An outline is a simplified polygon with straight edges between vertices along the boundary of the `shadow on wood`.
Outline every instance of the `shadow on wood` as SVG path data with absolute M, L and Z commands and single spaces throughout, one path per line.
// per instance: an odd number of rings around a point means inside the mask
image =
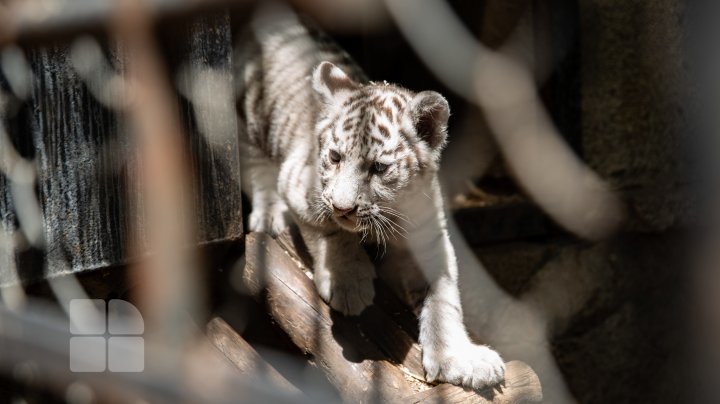
M 387 292 L 379 292 L 375 304 L 357 318 L 345 317 L 333 312 L 317 293 L 311 278 L 301 269 L 305 266 L 286 238 L 282 243 L 285 249 L 275 240 L 263 234 L 249 234 L 246 239 L 245 267 L 238 276 L 247 292 L 256 298 L 264 300 L 273 318 L 303 352 L 311 354 L 330 381 L 340 392 L 344 400 L 351 402 L 386 401 L 413 402 L 443 402 L 494 403 L 539 402 L 542 398 L 541 388 L 536 374 L 525 363 L 514 361 L 507 364 L 506 380 L 503 386 L 474 391 L 446 384 L 434 386 L 424 381 L 420 348 L 415 338 L 410 336 L 386 310 L 396 312 L 391 306 L 377 305 L 379 301 L 387 302 Z

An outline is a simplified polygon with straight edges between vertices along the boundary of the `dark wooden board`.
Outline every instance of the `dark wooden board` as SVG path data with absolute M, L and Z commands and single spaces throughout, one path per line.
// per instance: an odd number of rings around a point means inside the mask
M 38 195 L 44 216 L 46 251 L 45 261 L 20 265 L 18 277 L 5 266 L 0 266 L 0 285 L 121 264 L 134 259 L 127 253 L 130 246 L 144 245 L 143 211 L 134 179 L 143 174 L 137 169 L 131 129 L 121 114 L 106 107 L 93 97 L 69 62 L 69 43 L 56 43 L 25 51 L 34 75 L 32 94 L 8 124 L 11 137 L 18 150 L 30 142 L 28 153 L 34 157 L 38 172 Z M 204 112 L 176 93 L 177 105 L 186 134 L 187 163 L 192 173 L 191 185 L 198 243 L 238 240 L 242 238 L 242 229 L 239 154 L 235 131 L 204 136 L 199 131 L 195 115 Z M 172 37 L 160 42 L 166 53 L 172 83 L 181 66 L 212 70 L 232 83 L 232 43 L 229 17 L 225 12 L 196 18 L 174 29 Z M 6 233 L 17 229 L 16 211 L 6 179 L 0 175 L 0 229 Z M 123 70 L 122 46 L 105 42 L 105 51 L 121 75 Z M 14 262 L 24 251 L 13 251 Z M 228 122 L 234 122 L 235 116 L 227 116 Z
M 215 317 L 206 325 L 206 334 L 211 343 L 246 377 L 255 377 L 261 375 L 276 388 L 293 395 L 301 395 L 300 391 L 294 386 L 274 368 L 262 359 L 252 346 L 241 337 L 232 327 L 219 317 Z
M 250 234 L 246 240 L 246 265 L 242 274 L 243 284 L 252 295 L 260 297 L 267 293 L 267 303 L 269 311 L 278 324 L 302 351 L 313 355 L 316 363 L 339 390 L 345 400 L 352 402 L 368 402 L 380 399 L 395 401 L 412 392 L 406 382 L 404 374 L 397 368 L 382 360 L 385 356 L 380 350 L 350 324 L 348 319 L 333 313 L 317 294 L 313 283 L 297 266 L 287 253 L 271 238 L 260 234 Z
M 517 361 L 509 361 L 507 365 L 507 372 L 513 376 L 507 379 L 504 385 L 496 389 L 484 389 L 480 393 L 448 384 L 443 384 L 406 398 L 403 402 L 412 403 L 440 403 L 444 404 L 461 403 L 478 403 L 515 404 L 541 402 L 543 397 L 538 377 L 527 364 Z
M 448 385 L 432 386 L 424 381 L 421 363 L 421 352 L 416 340 L 403 330 L 387 312 L 387 307 L 378 305 L 379 299 L 359 317 L 345 317 L 334 312 L 319 298 L 312 281 L 302 269 L 301 254 L 295 251 L 286 251 L 278 242 L 266 235 L 252 233 L 246 237 L 245 267 L 239 277 L 248 293 L 265 301 L 273 318 L 299 348 L 314 357 L 314 361 L 325 373 L 332 384 L 338 389 L 345 400 L 352 402 L 382 401 L 407 402 L 411 399 L 417 402 L 449 399 L 471 403 L 527 401 L 534 402 L 541 400 L 542 394 L 537 375 L 526 365 L 520 362 L 509 362 L 504 386 L 474 391 Z M 293 245 L 283 238 L 282 245 L 287 248 Z

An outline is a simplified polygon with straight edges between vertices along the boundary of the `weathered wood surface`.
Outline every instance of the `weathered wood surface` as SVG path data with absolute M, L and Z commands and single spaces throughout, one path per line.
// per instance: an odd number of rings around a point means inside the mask
M 70 44 L 55 44 L 26 51 L 34 76 L 32 94 L 8 123 L 10 137 L 22 154 L 33 156 L 38 170 L 38 194 L 45 222 L 46 263 L 20 264 L 19 275 L 0 267 L 0 285 L 121 264 L 133 258 L 128 256 L 128 246 L 143 245 L 143 209 L 135 179 L 142 174 L 131 169 L 136 166 L 131 131 L 120 113 L 105 106 L 95 99 L 70 63 Z M 178 107 L 185 128 L 189 171 L 193 174 L 190 180 L 198 243 L 241 239 L 242 231 L 239 155 L 235 125 L 229 130 L 219 130 L 214 133 L 202 133 L 199 121 L 211 114 L 209 105 L 194 103 L 177 93 Z M 208 71 L 223 82 L 232 83 L 231 54 L 232 43 L 229 17 L 223 13 L 194 19 L 167 40 L 166 50 L 171 77 L 178 78 L 179 86 L 192 87 L 187 75 L 179 75 L 180 68 Z M 0 229 L 6 234 L 17 229 L 17 208 L 14 204 L 5 178 L 0 175 Z M 122 46 L 112 45 L 105 46 L 116 71 L 123 75 L 123 59 Z M 199 92 L 213 93 L 214 88 L 196 80 Z M 23 251 L 14 251 L 12 259 L 16 262 Z M 236 117 L 232 116 L 223 117 L 232 123 Z
M 471 402 L 478 403 L 515 404 L 541 402 L 543 397 L 538 377 L 528 365 L 519 361 L 511 361 L 506 364 L 508 374 L 513 375 L 505 381 L 504 385 L 495 389 L 486 389 L 478 393 L 474 391 L 448 384 L 442 384 L 430 389 L 406 398 L 405 403 L 439 403 L 446 404 Z
M 406 332 L 377 304 L 369 308 L 358 318 L 345 317 L 334 312 L 318 297 L 313 282 L 300 267 L 299 253 L 289 253 L 270 237 L 260 234 L 250 234 L 246 239 L 246 256 L 241 280 L 248 293 L 259 298 L 265 297 L 270 313 L 278 324 L 303 351 L 314 356 L 317 363 L 340 392 L 344 399 L 351 402 L 365 402 L 379 400 L 406 402 L 410 397 L 418 401 L 451 398 L 470 403 L 505 402 L 512 400 L 535 402 L 542 396 L 538 378 L 527 365 L 512 362 L 508 364 L 507 381 L 502 389 L 487 388 L 477 392 L 451 386 L 436 390 L 424 380 L 419 346 L 413 337 Z
M 294 386 L 274 368 L 264 360 L 260 356 L 251 345 L 244 340 L 232 327 L 219 317 L 215 317 L 206 325 L 206 334 L 210 341 L 243 375 L 255 377 L 261 375 L 274 384 L 277 388 L 282 390 L 289 394 L 301 394 L 299 390 Z
M 417 317 L 413 311 L 407 306 L 387 287 L 380 281 L 375 281 L 376 296 L 373 305 L 364 310 L 353 322 L 359 331 L 370 338 L 374 344 L 396 364 L 401 364 L 405 373 L 420 381 L 424 381 L 424 372 L 420 358 L 420 348 L 417 342 L 419 331 Z M 290 232 L 284 232 L 277 237 L 276 241 L 295 262 L 300 265 L 302 270 L 310 274 L 312 265 L 311 259 L 297 237 L 293 237 Z
M 242 274 L 243 284 L 252 295 L 259 297 L 266 292 L 268 308 L 273 318 L 302 351 L 314 355 L 316 363 L 325 373 L 333 385 L 337 387 L 344 399 L 350 402 L 370 402 L 379 399 L 391 401 L 407 396 L 410 392 L 403 373 L 397 368 L 385 361 L 372 361 L 367 359 L 381 359 L 385 356 L 370 341 L 355 330 L 347 332 L 353 328 L 349 320 L 333 313 L 315 292 L 314 284 L 297 266 L 277 243 L 269 237 L 252 233 L 246 240 L 246 265 Z

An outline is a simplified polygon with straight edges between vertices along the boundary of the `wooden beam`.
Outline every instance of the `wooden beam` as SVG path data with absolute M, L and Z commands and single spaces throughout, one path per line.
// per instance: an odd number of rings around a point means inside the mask
M 278 388 L 290 394 L 300 394 L 302 393 L 273 367 L 264 360 L 260 356 L 253 347 L 242 338 L 232 327 L 219 317 L 215 317 L 209 321 L 206 327 L 206 334 L 211 343 L 244 375 L 255 376 L 259 374 L 263 375 Z
M 356 402 L 383 400 L 404 402 L 410 397 L 421 400 L 431 400 L 458 397 L 467 403 L 508 402 L 518 399 L 535 403 L 542 394 L 537 376 L 525 363 L 509 362 L 505 385 L 497 389 L 488 388 L 478 392 L 449 385 L 440 389 L 424 382 L 420 348 L 415 339 L 402 329 L 376 300 L 376 304 L 370 307 L 359 317 L 345 317 L 334 312 L 319 297 L 311 280 L 301 269 L 297 251 L 287 252 L 273 238 L 260 234 L 250 234 L 246 239 L 246 264 L 242 274 L 242 283 L 250 294 L 258 298 L 265 296 L 271 314 L 278 324 L 303 351 L 313 355 L 316 362 L 326 374 L 331 383 L 336 386 L 345 400 Z M 282 244 L 288 249 L 288 242 Z
M 348 319 L 333 313 L 317 294 L 313 283 L 299 268 L 286 252 L 270 237 L 260 234 L 250 234 L 246 239 L 246 263 L 242 276 L 243 284 L 253 296 L 260 297 L 267 293 L 266 301 L 272 317 L 302 351 L 313 355 L 317 366 L 323 370 L 330 381 L 340 392 L 344 400 L 351 402 L 396 401 L 413 393 L 402 371 L 383 360 L 387 357 L 376 347 L 356 331 Z
M 410 403 L 441 403 L 445 404 L 458 403 L 471 403 L 486 404 L 490 403 L 503 404 L 513 404 L 541 402 L 543 397 L 539 379 L 532 369 L 525 363 L 518 361 L 511 361 L 506 364 L 508 377 L 503 385 L 496 388 L 487 388 L 478 392 L 447 384 L 442 384 L 404 399 L 403 402 Z

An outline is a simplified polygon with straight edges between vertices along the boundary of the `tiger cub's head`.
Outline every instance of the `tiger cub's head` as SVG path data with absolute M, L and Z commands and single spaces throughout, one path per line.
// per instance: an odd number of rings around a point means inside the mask
M 329 216 L 344 229 L 365 234 L 372 233 L 383 239 L 402 228 L 403 215 L 393 207 L 395 200 L 415 181 L 438 168 L 441 151 L 446 141 L 446 129 L 450 108 L 444 97 L 433 91 L 414 92 L 384 83 L 361 84 L 354 81 L 340 68 L 328 62 L 322 62 L 313 71 L 312 85 L 323 107 L 316 126 L 316 133 L 319 144 L 318 164 L 320 184 L 318 207 L 324 216 Z

